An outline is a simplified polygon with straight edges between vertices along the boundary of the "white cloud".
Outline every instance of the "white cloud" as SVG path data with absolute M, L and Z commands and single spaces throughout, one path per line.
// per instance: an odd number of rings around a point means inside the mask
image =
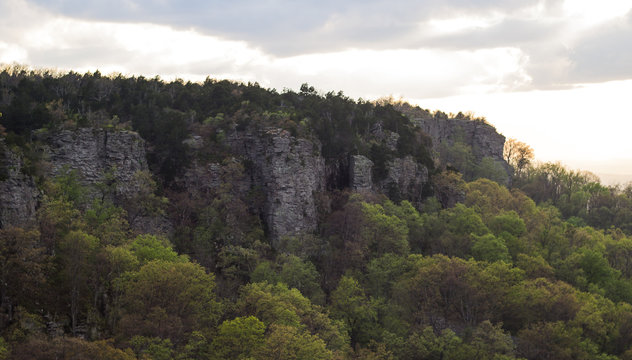
M 179 77 L 202 81 L 207 75 L 219 78 L 229 78 L 246 81 L 257 81 L 274 88 L 296 87 L 303 82 L 309 82 L 323 90 L 342 90 L 355 97 L 378 97 L 389 93 L 415 97 L 447 95 L 473 91 L 501 91 L 528 83 L 530 79 L 523 69 L 527 56 L 516 48 L 501 48 L 462 50 L 402 49 L 373 50 L 369 49 L 350 49 L 326 53 L 317 53 L 287 57 L 274 57 L 242 41 L 231 41 L 203 34 L 194 29 L 174 29 L 168 26 L 145 23 L 120 23 L 80 20 L 56 15 L 23 4 L 14 8 L 13 18 L 29 18 L 29 14 L 37 13 L 38 23 L 31 22 L 14 36 L 13 42 L 4 46 L 22 50 L 4 53 L 3 61 L 27 62 L 35 66 L 86 71 L 118 72 L 148 75 L 160 75 L 167 79 Z
M 566 0 L 564 3 L 563 8 L 567 17 L 571 17 L 585 25 L 592 26 L 611 20 L 625 14 L 632 9 L 632 5 L 629 1 L 623 0 L 602 0 L 598 1 L 590 0 Z
M 11 63 L 15 62 L 20 63 L 25 63 L 27 60 L 27 51 L 19 45 L 13 44 L 8 44 L 0 41 L 0 63 Z

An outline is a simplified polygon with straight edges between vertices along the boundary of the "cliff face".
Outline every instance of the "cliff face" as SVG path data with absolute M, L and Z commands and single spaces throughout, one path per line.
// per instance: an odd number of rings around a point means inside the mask
M 274 240 L 287 235 L 294 235 L 316 231 L 318 224 L 318 212 L 317 195 L 322 192 L 334 189 L 350 188 L 356 191 L 365 191 L 385 193 L 396 199 L 406 199 L 420 206 L 423 191 L 428 182 L 428 169 L 410 157 L 394 158 L 386 163 L 386 176 L 377 182 L 373 178 L 374 163 L 365 156 L 357 155 L 326 164 L 321 154 L 321 145 L 315 140 L 294 137 L 287 131 L 275 127 L 262 130 L 238 131 L 226 137 L 225 143 L 229 148 L 231 154 L 244 164 L 246 174 L 242 179 L 236 180 L 230 185 L 243 195 L 252 190 L 259 191 L 263 196 L 263 205 L 257 211 L 265 224 L 269 235 Z M 219 164 L 194 162 L 182 178 L 184 187 L 194 196 L 204 196 L 210 194 L 222 184 L 222 168 Z M 186 141 L 193 149 L 202 147 L 195 138 Z
M 109 131 L 101 129 L 83 128 L 75 131 L 65 130 L 47 136 L 42 140 L 47 144 L 45 151 L 51 166 L 51 175 L 59 175 L 65 168 L 77 171 L 84 185 L 91 186 L 106 180 L 106 174 L 111 174 L 116 185 L 115 194 L 117 199 L 128 198 L 137 190 L 135 175 L 138 171 L 148 171 L 143 140 L 135 132 L 127 131 Z
M 417 205 L 421 205 L 423 189 L 428 183 L 428 169 L 424 166 L 418 163 L 410 156 L 402 158 L 395 158 L 387 163 L 387 168 L 388 174 L 385 180 L 379 183 L 379 190 L 384 193 L 395 199 L 406 199 Z
M 224 143 L 234 161 L 241 163 L 244 169 L 243 177 L 236 179 L 232 177 L 230 187 L 242 198 L 247 198 L 249 194 L 256 193 L 262 196 L 262 201 L 253 209 L 263 220 L 269 236 L 274 241 L 284 236 L 316 231 L 318 218 L 316 194 L 324 190 L 326 181 L 325 162 L 321 155 L 320 145 L 317 141 L 294 137 L 287 131 L 275 127 L 261 130 L 236 131 L 227 136 Z M 185 173 L 181 183 L 191 196 L 212 196 L 226 180 L 223 166 L 215 162 L 206 162 L 195 160 Z M 203 139 L 190 138 L 186 142 L 193 151 L 203 148 Z
M 254 209 L 264 222 L 269 236 L 274 240 L 284 236 L 312 232 L 318 228 L 318 194 L 333 189 L 350 188 L 357 191 L 371 191 L 384 193 L 396 200 L 405 199 L 421 206 L 422 196 L 429 182 L 428 169 L 410 156 L 392 158 L 384 164 L 379 179 L 375 178 L 373 162 L 365 156 L 340 154 L 341 160 L 326 165 L 319 141 L 292 136 L 288 131 L 276 128 L 258 130 L 235 131 L 225 137 L 224 143 L 233 157 L 244 166 L 245 175 L 231 184 L 241 195 L 255 191 L 262 195 L 262 200 Z M 83 184 L 91 186 L 108 181 L 115 183 L 113 200 L 122 207 L 138 190 L 140 185 L 135 175 L 148 169 L 143 140 L 134 132 L 84 128 L 73 131 L 66 130 L 42 136 L 46 157 L 50 163 L 50 175 L 57 175 L 68 169 L 77 171 Z M 480 122 L 453 120 L 425 120 L 417 122 L 419 126 L 431 136 L 436 144 L 464 141 L 471 145 L 477 158 L 489 157 L 502 160 L 503 137 L 490 126 Z M 19 158 L 5 151 L 5 162 L 11 165 L 9 175 L 0 185 L 3 206 L 0 210 L 2 223 L 16 223 L 17 219 L 34 219 L 37 195 L 32 179 L 21 175 Z M 222 166 L 216 163 L 195 161 L 185 174 L 182 182 L 189 192 L 198 196 L 211 196 L 223 183 Z M 204 146 L 205 140 L 198 136 L 187 140 L 187 145 L 194 152 Z M 394 152 L 399 139 L 391 133 L 381 141 Z M 141 223 L 150 223 L 156 219 L 141 218 Z
M 282 236 L 314 231 L 317 226 L 317 207 L 314 194 L 324 190 L 325 180 L 325 162 L 321 155 L 319 143 L 313 141 L 292 136 L 287 131 L 275 128 L 260 131 L 256 133 L 250 132 L 236 132 L 227 139 L 233 152 L 242 156 L 251 166 L 248 170 L 252 186 L 259 186 L 265 195 L 263 210 L 263 217 L 272 239 L 277 239 Z
M 503 161 L 503 149 L 505 141 L 505 137 L 497 132 L 494 127 L 481 121 L 463 120 L 458 119 L 416 118 L 412 120 L 425 132 L 433 139 L 433 146 L 436 151 L 438 145 L 445 142 L 451 145 L 456 141 L 460 141 L 471 146 L 474 155 L 478 161 L 485 157 L 489 157 L 495 160 Z
M 372 173 L 373 162 L 365 156 L 361 155 L 355 155 L 351 157 L 350 161 L 350 165 L 349 177 L 350 186 L 353 190 L 360 191 L 367 191 L 371 190 L 373 186 Z
M 12 226 L 28 227 L 35 224 L 36 218 L 36 208 L 39 196 L 39 193 L 32 178 L 26 175 L 22 171 L 23 163 L 21 157 L 6 147 L 0 139 L 0 228 Z
M 387 174 L 384 180 L 374 182 L 372 175 L 373 167 L 373 162 L 364 156 L 360 155 L 353 155 L 350 161 L 350 187 L 357 191 L 374 191 L 384 193 L 397 200 L 402 199 L 408 200 L 417 205 L 421 204 L 424 187 L 428 185 L 428 169 L 424 166 L 418 163 L 410 156 L 402 158 L 396 158 L 387 162 L 386 167 Z
M 155 214 L 146 212 L 138 201 L 138 197 L 151 193 L 152 189 L 148 188 L 148 177 L 140 176 L 140 172 L 148 172 L 144 140 L 135 132 L 120 130 L 108 130 L 92 128 L 82 128 L 74 131 L 66 130 L 44 135 L 40 140 L 44 143 L 44 153 L 50 164 L 50 176 L 56 176 L 68 170 L 76 171 L 82 184 L 88 188 L 90 197 L 99 196 L 105 196 L 127 211 L 129 224 L 134 230 L 140 233 L 167 234 L 171 231 L 171 225 L 165 217 Z M 97 185 L 103 184 L 111 188 L 104 194 L 99 192 Z

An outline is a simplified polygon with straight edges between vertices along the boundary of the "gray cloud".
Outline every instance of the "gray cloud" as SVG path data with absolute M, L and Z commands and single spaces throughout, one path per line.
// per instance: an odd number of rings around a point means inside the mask
M 412 0 L 389 1 L 385 0 L 350 0 L 346 1 L 332 0 L 308 1 L 278 0 L 204 1 L 200 0 L 183 2 L 174 0 L 156 1 L 112 0 L 92 1 L 88 7 L 83 0 L 31 0 L 36 4 L 50 10 L 69 16 L 90 19 L 131 22 L 149 22 L 187 28 L 194 27 L 205 33 L 235 40 L 244 40 L 272 54 L 283 56 L 305 53 L 335 51 L 350 47 L 383 48 L 394 43 L 401 47 L 411 47 L 422 34 L 416 34 L 418 24 L 431 18 L 461 15 L 487 14 L 492 12 L 509 14 L 538 4 L 539 0 L 451 0 L 447 1 L 435 0 L 416 1 Z M 556 4 L 559 0 L 551 0 L 546 3 Z
M 454 34 L 431 37 L 420 42 L 420 45 L 428 46 L 436 48 L 455 49 L 473 49 L 503 47 L 523 47 L 531 45 L 536 45 L 556 37 L 562 33 L 567 25 L 562 22 L 553 22 L 546 19 L 533 19 L 527 20 L 515 18 L 507 18 L 497 24 L 486 28 L 474 29 L 469 29 Z
M 500 83 L 506 89 L 519 90 L 527 88 L 547 89 L 568 87 L 580 82 L 592 82 L 632 78 L 632 12 L 624 19 L 613 21 L 581 36 L 573 36 L 573 21 L 562 13 L 563 0 L 429 0 L 421 1 L 355 0 L 341 1 L 337 0 L 303 1 L 280 0 L 194 1 L 105 0 L 93 1 L 88 4 L 82 0 L 25 0 L 39 7 L 39 12 L 49 12 L 79 19 L 134 23 L 142 22 L 166 25 L 178 29 L 194 28 L 197 32 L 225 39 L 245 41 L 251 49 L 260 49 L 272 59 L 282 59 L 298 55 L 334 52 L 350 48 L 382 50 L 389 49 L 438 50 L 448 52 L 503 48 L 518 48 L 524 59 L 523 70 L 494 81 Z M 75 38 L 76 49 L 31 51 L 29 57 L 36 62 L 53 63 L 68 67 L 91 62 L 133 64 L 134 54 L 124 52 L 112 55 L 109 51 L 113 45 L 102 43 L 108 39 L 83 38 L 78 44 Z M 172 71 L 256 74 L 257 79 L 263 76 L 257 65 L 236 67 L 231 56 L 224 62 L 215 58 L 212 63 L 190 63 Z M 440 34 L 431 31 L 430 21 L 470 16 L 497 19 L 492 25 Z M 6 16 L 0 27 L 0 40 L 18 43 L 25 21 L 37 21 L 37 16 L 26 18 Z M 0 11 L 11 7 L 7 0 L 0 0 Z M 146 64 L 144 57 L 139 68 L 159 65 Z M 268 76 L 272 79 L 282 77 L 283 73 Z M 538 12 L 529 11 L 539 4 Z M 364 87 L 372 87 L 369 81 Z M 404 89 L 407 94 L 413 89 Z M 526 75 L 531 81 L 524 81 Z
M 598 82 L 632 78 L 632 10 L 623 18 L 612 21 L 592 31 L 584 37 L 570 50 L 568 55 L 571 65 L 568 76 L 570 82 Z
M 568 67 L 570 62 L 568 58 L 568 49 L 557 40 L 567 31 L 568 25 L 565 21 L 552 21 L 546 18 L 525 20 L 516 18 L 508 18 L 495 25 L 488 28 L 470 30 L 460 33 L 427 39 L 424 43 L 437 48 L 444 48 L 453 50 L 462 49 L 474 50 L 482 48 L 513 47 L 521 49 L 528 57 L 528 61 L 524 64 L 525 70 L 531 77 L 531 82 L 527 84 L 522 83 L 513 90 L 540 89 L 556 89 L 568 87 Z
M 103 64 L 122 63 L 127 61 L 135 55 L 120 49 L 114 49 L 101 46 L 86 46 L 81 48 L 61 49 L 49 49 L 45 50 L 33 49 L 29 50 L 29 59 L 34 63 L 42 63 L 49 64 L 49 66 L 61 68 L 79 68 L 87 66 L 93 66 Z

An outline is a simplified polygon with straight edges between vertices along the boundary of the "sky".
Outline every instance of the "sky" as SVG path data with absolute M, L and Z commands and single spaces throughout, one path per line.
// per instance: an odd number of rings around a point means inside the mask
M 167 80 L 178 78 L 201 82 L 207 77 L 259 83 L 264 87 L 297 89 L 305 82 L 324 92 L 340 90 L 352 98 L 375 99 L 385 96 L 398 97 L 427 109 L 448 112 L 469 111 L 484 117 L 508 138 L 515 138 L 532 146 L 538 161 L 559 161 L 570 168 L 592 171 L 608 183 L 632 181 L 632 111 L 627 107 L 632 89 L 632 0 L 327 0 L 311 1 L 287 0 L 0 0 L 0 63 L 17 63 L 36 68 L 157 76 Z

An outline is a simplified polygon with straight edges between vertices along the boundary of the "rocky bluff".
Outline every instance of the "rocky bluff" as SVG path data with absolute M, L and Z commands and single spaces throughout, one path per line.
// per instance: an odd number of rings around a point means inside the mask
M 123 206 L 126 200 L 134 195 L 139 186 L 136 175 L 139 171 L 148 171 L 145 150 L 145 142 L 135 132 L 129 131 L 82 128 L 77 130 L 67 130 L 40 133 L 36 136 L 42 145 L 41 150 L 44 163 L 39 165 L 45 168 L 50 176 L 56 176 L 68 171 L 75 171 L 82 184 L 93 190 L 91 196 L 95 196 L 96 184 L 107 184 L 113 186 L 112 201 Z M 39 196 L 33 177 L 25 173 L 21 156 L 0 143 L 1 168 L 4 176 L 0 177 L 0 225 L 5 226 L 11 225 L 22 226 L 34 223 Z
M 39 195 L 38 191 L 32 177 L 25 174 L 23 160 L 19 153 L 11 149 L 5 145 L 3 139 L 0 139 L 0 228 L 8 226 L 18 226 L 27 227 L 34 224 L 36 216 L 36 211 Z
M 257 210 L 268 231 L 269 236 L 274 240 L 286 235 L 294 235 L 316 230 L 318 225 L 319 199 L 321 195 L 330 190 L 348 188 L 358 191 L 380 192 L 388 195 L 396 193 L 398 198 L 408 199 L 420 205 L 422 192 L 428 181 L 428 169 L 414 160 L 411 156 L 390 159 L 385 165 L 385 177 L 376 180 L 373 175 L 374 164 L 367 156 L 342 154 L 339 158 L 327 161 L 322 154 L 322 146 L 318 140 L 302 138 L 291 135 L 288 131 L 277 128 L 268 128 L 234 132 L 226 136 L 225 143 L 236 160 L 244 164 L 246 174 L 234 184 L 243 193 L 254 190 L 259 190 L 264 198 L 261 206 Z M 196 160 L 183 176 L 183 185 L 193 194 L 207 194 L 210 190 L 217 189 L 222 183 L 221 164 L 212 162 L 206 164 Z M 190 138 L 187 142 L 193 149 L 203 147 L 204 138 Z
M 473 154 L 477 161 L 481 160 L 485 157 L 504 163 L 503 152 L 505 137 L 497 132 L 495 128 L 491 125 L 482 121 L 459 119 L 427 118 L 411 118 L 413 122 L 432 138 L 433 142 L 433 147 L 436 151 L 441 143 L 446 143 L 452 146 L 456 140 L 471 146 Z
M 429 170 L 410 155 L 390 157 L 381 164 L 375 164 L 368 156 L 353 154 L 339 154 L 338 159 L 324 159 L 321 143 L 316 139 L 299 137 L 279 128 L 236 130 L 226 134 L 222 141 L 230 156 L 245 168 L 244 175 L 233 184 L 242 194 L 257 191 L 262 198 L 252 210 L 261 218 L 271 239 L 313 231 L 318 228 L 320 200 L 328 191 L 347 188 L 358 191 L 383 193 L 397 200 L 406 199 L 419 206 L 429 188 Z M 76 130 L 65 130 L 41 135 L 39 139 L 43 144 L 44 157 L 49 163 L 49 175 L 57 175 L 68 170 L 76 170 L 85 185 L 90 186 L 109 181 L 114 183 L 114 201 L 121 206 L 139 190 L 135 174 L 148 170 L 144 141 L 137 133 L 129 131 L 83 128 Z M 2 153 L 3 175 L 0 179 L 0 223 L 4 226 L 11 224 L 19 225 L 34 220 L 39 193 L 32 178 L 24 174 L 20 157 L 4 146 Z M 457 135 L 472 145 L 476 158 L 490 157 L 501 162 L 504 138 L 489 125 L 481 122 L 453 120 L 417 120 L 417 125 L 433 139 L 433 145 L 453 141 Z M 222 167 L 217 161 L 203 160 L 194 156 L 207 140 L 196 135 L 185 141 L 193 160 L 180 179 L 184 189 L 194 196 L 213 196 L 213 191 L 222 185 Z M 398 133 L 384 132 L 375 139 L 394 154 L 398 139 Z
M 68 170 L 76 170 L 84 185 L 90 186 L 107 181 L 112 182 L 115 187 L 114 199 L 119 201 L 133 194 L 137 187 L 135 175 L 138 171 L 148 171 L 145 149 L 145 143 L 136 132 L 120 130 L 114 131 L 110 130 L 90 128 L 82 128 L 74 131 L 66 130 L 44 135 L 41 139 L 45 145 L 44 150 L 45 155 L 50 163 L 50 173 L 54 176 Z

